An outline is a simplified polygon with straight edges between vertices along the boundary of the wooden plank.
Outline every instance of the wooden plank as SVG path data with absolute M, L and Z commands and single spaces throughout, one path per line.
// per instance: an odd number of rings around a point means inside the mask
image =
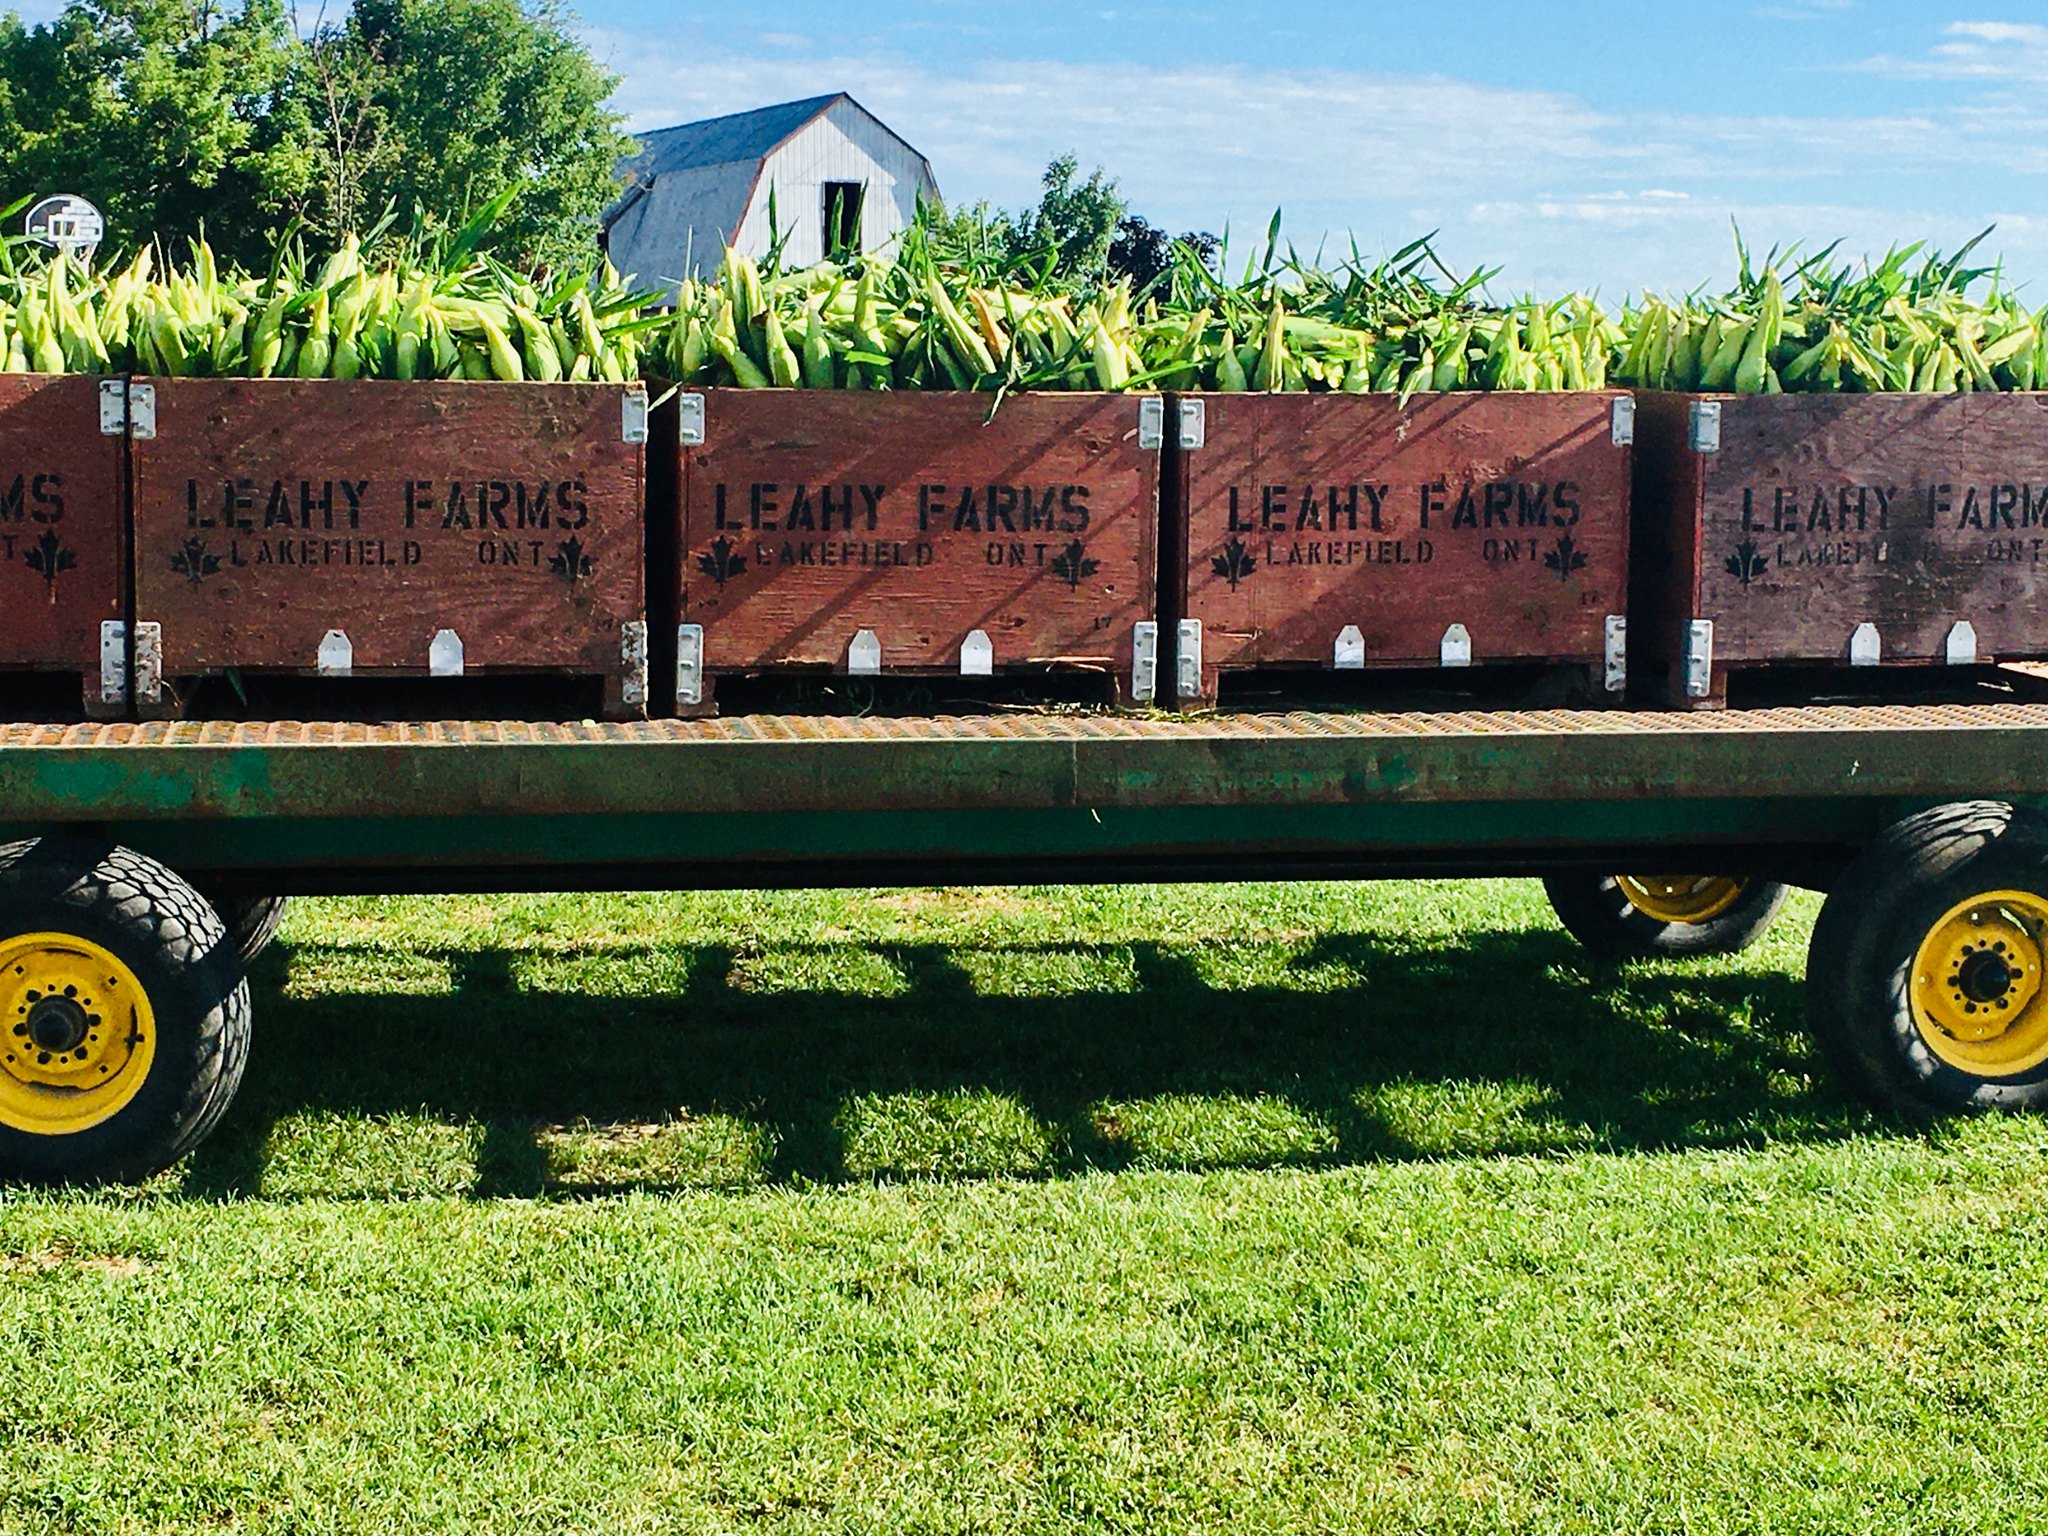
M 799 667 L 848 668 L 850 645 L 863 629 L 877 637 L 883 671 L 957 673 L 971 632 L 988 636 L 994 668 L 1064 664 L 1112 669 L 1128 690 L 1134 625 L 1153 616 L 1159 456 L 1137 446 L 1139 400 L 1126 395 L 1039 394 L 995 400 L 981 394 L 706 391 L 706 444 L 685 451 L 680 579 L 684 623 L 702 625 L 708 675 Z
M 643 618 L 643 448 L 622 442 L 622 388 L 606 385 L 205 380 L 157 380 L 157 436 L 133 443 L 137 618 L 160 623 L 166 679 L 230 670 L 311 673 L 330 630 L 348 636 L 354 674 L 426 675 L 436 633 L 452 629 L 461 639 L 464 672 L 544 671 L 620 677 L 623 625 Z
M 1625 611 L 1630 451 L 1612 442 L 1613 395 L 1454 394 L 1416 398 L 1405 407 L 1387 396 L 1217 394 L 1204 396 L 1208 443 L 1187 455 L 1186 616 L 1202 621 L 1205 671 L 1302 664 L 1330 667 L 1340 631 L 1357 626 L 1367 667 L 1437 665 L 1446 629 L 1460 623 L 1470 633 L 1473 661 L 1602 662 L 1607 617 Z
M 101 624 L 123 617 L 122 443 L 99 432 L 97 378 L 0 375 L 0 615 L 0 669 L 75 673 L 81 678 L 86 699 L 98 709 Z
M 1851 634 L 1864 622 L 1877 626 L 1885 662 L 1941 663 L 1953 625 L 1968 621 L 1986 662 L 2048 655 L 2048 396 L 2013 394 L 1962 396 L 1794 396 L 1724 399 L 1721 451 L 1706 457 L 1700 520 L 1703 549 L 1697 611 L 1715 622 L 1717 662 L 1736 667 L 1777 662 L 1847 662 Z

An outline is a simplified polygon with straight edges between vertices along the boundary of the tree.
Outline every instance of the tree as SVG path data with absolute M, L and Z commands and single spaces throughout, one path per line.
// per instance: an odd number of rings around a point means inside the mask
M 407 227 L 455 224 L 511 186 L 519 193 L 497 231 L 496 248 L 507 257 L 549 261 L 587 252 L 595 242 L 598 214 L 616 194 L 615 167 L 630 145 L 605 103 L 617 82 L 592 61 L 556 0 L 357 0 L 343 19 L 302 34 L 286 0 L 72 0 L 54 22 L 30 29 L 11 13 L 0 17 L 0 206 L 30 193 L 66 190 L 88 196 L 108 214 L 111 244 L 179 243 L 204 228 L 218 250 L 249 265 L 263 264 L 280 229 L 296 217 L 322 239 L 370 223 L 390 207 Z
M 273 167 L 259 140 L 263 116 L 285 70 L 291 39 L 281 0 L 77 0 L 46 26 L 27 28 L 13 12 L 0 20 L 0 203 L 37 192 L 72 191 L 90 198 L 108 215 L 111 241 L 132 245 L 159 234 L 195 234 L 202 225 L 229 242 L 265 234 L 265 184 Z
M 285 133 L 306 147 L 302 177 L 283 199 L 289 210 L 323 233 L 360 226 L 389 206 L 407 223 L 452 224 L 511 185 L 520 192 L 496 231 L 498 248 L 541 262 L 587 252 L 596 239 L 598 214 L 617 195 L 616 166 L 632 147 L 606 103 L 618 81 L 595 64 L 555 0 L 358 0 L 344 24 L 318 29 L 302 46 L 279 112 Z
M 1202 266 L 1213 273 L 1223 245 L 1219 237 L 1205 233 L 1186 233 L 1174 239 L 1141 217 L 1131 214 L 1120 221 L 1106 257 L 1109 272 L 1129 279 L 1134 292 L 1143 293 L 1171 271 L 1173 250 L 1177 246 L 1189 251 Z

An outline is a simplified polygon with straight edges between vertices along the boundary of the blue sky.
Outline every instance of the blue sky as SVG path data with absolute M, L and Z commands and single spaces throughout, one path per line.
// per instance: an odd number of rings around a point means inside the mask
M 640 128 L 843 87 L 928 153 L 949 199 L 1025 203 L 1047 158 L 1067 148 L 1116 175 L 1138 212 L 1175 228 L 1229 229 L 1248 245 L 1278 205 L 1296 242 L 1311 247 L 1327 233 L 1378 253 L 1434 228 L 1453 263 L 1505 265 L 1502 285 L 1681 288 L 1728 275 L 1734 216 L 1754 243 L 1845 238 L 1857 252 L 1926 236 L 1954 245 L 1993 221 L 2013 274 L 2048 303 L 2048 120 L 2037 108 L 2048 65 L 2048 7 L 1981 0 L 1725 0 L 1719 4 L 1385 0 L 1381 3 L 966 3 L 962 0 L 780 0 L 775 6 L 582 0 L 579 8 L 598 55 L 625 78 L 618 101 Z
M 1924 236 L 1952 245 L 1996 221 L 1994 243 L 2036 302 L 2048 302 L 2048 119 L 2036 107 L 2048 69 L 2048 7 L 1983 0 L 1724 0 L 1719 4 L 1417 0 L 1311 5 L 1272 0 L 991 4 L 952 0 L 778 0 L 774 5 L 661 0 L 574 0 L 595 53 L 623 78 L 616 103 L 637 129 L 845 88 L 927 153 L 951 201 L 1031 202 L 1045 161 L 1067 149 L 1115 174 L 1137 211 L 1171 228 L 1229 229 L 1247 247 L 1281 206 L 1291 238 L 1309 248 L 1325 236 L 1379 253 L 1434 228 L 1455 265 L 1504 265 L 1500 287 L 1684 288 L 1725 277 L 1732 266 L 1731 216 L 1755 244 L 1842 239 L 1857 253 Z M 54 12 L 56 0 L 31 0 L 28 19 Z

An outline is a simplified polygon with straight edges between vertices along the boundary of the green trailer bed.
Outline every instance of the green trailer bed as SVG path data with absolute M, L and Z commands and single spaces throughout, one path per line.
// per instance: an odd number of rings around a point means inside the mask
M 633 723 L 0 725 L 0 1176 L 55 1180 L 133 1176 L 160 1168 L 198 1143 L 228 1108 L 251 1037 L 244 961 L 270 936 L 281 896 L 302 892 L 1048 882 L 1540 873 L 1567 928 L 1604 954 L 1699 954 L 1737 949 L 1763 932 L 1790 882 L 1828 890 L 1808 978 L 1813 1026 L 1840 1068 L 1876 1099 L 1917 1112 L 2048 1104 L 2048 703 L 1822 706 L 1709 713 L 1565 712 L 1219 714 L 1194 718 L 1050 713 L 919 719 L 774 716 Z

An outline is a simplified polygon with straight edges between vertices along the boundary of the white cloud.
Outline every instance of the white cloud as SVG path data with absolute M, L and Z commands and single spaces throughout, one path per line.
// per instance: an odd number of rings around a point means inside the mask
M 1998 22 L 1956 22 L 1943 29 L 1944 40 L 1916 59 L 1883 54 L 1862 61 L 1857 68 L 1900 80 L 2038 81 L 2048 68 L 2048 25 Z

